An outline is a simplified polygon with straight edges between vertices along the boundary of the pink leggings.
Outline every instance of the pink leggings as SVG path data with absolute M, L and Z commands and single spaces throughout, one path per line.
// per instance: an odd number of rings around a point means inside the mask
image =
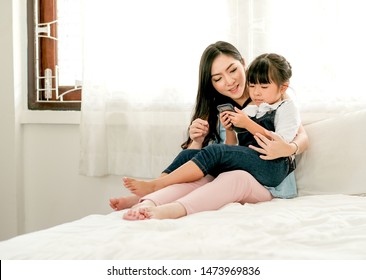
M 270 201 L 272 197 L 271 193 L 259 183 L 257 181 L 252 175 L 245 171 L 237 170 L 222 173 L 216 178 L 208 175 L 197 181 L 189 183 L 175 184 L 167 187 L 143 197 L 141 200 L 151 200 L 156 206 L 174 202 L 178 202 L 184 206 L 187 212 L 187 215 L 203 211 L 216 210 L 229 203 L 234 202 L 238 202 L 242 204 L 247 203 L 254 203 L 266 201 Z

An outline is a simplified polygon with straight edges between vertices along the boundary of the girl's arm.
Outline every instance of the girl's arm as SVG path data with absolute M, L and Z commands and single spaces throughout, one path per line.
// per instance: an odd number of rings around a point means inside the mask
M 307 134 L 303 126 L 301 125 L 296 136 L 292 142 L 288 143 L 280 136 L 273 132 L 267 131 L 265 136 L 259 133 L 253 135 L 260 147 L 260 148 L 250 145 L 249 147 L 254 150 L 262 154 L 260 157 L 265 160 L 270 160 L 282 157 L 286 157 L 304 152 L 309 146 L 309 142 Z
M 259 133 L 266 136 L 269 131 L 257 123 L 250 119 L 250 117 L 239 109 L 235 107 L 235 111 L 234 113 L 230 112 L 228 113 L 230 121 L 233 125 L 240 128 L 244 128 L 254 135 L 258 133 Z

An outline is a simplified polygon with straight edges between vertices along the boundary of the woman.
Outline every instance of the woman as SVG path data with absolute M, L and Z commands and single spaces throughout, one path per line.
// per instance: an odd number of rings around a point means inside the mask
M 281 157 L 275 160 L 266 161 L 259 158 L 259 153 L 250 148 L 249 145 L 257 145 L 254 135 L 258 133 L 265 134 L 266 131 L 274 131 L 289 143 L 293 140 L 301 124 L 299 111 L 293 100 L 289 99 L 286 93 L 289 86 L 292 73 L 292 68 L 290 64 L 283 56 L 273 53 L 267 53 L 259 56 L 252 62 L 247 72 L 246 84 L 248 85 L 251 103 L 242 110 L 228 106 L 229 104 L 219 105 L 218 108 L 225 106 L 220 115 L 220 121 L 226 130 L 226 143 L 230 145 L 212 144 L 200 149 L 182 150 L 174 160 L 163 172 L 169 175 L 147 181 L 126 179 L 126 186 L 134 191 L 149 189 L 160 189 L 174 184 L 197 181 L 210 173 L 215 177 L 226 171 L 243 170 L 250 172 L 262 185 L 276 188 L 294 168 L 293 157 Z M 216 76 L 221 74 L 216 72 L 216 68 L 220 70 L 234 68 L 233 72 L 238 71 L 237 61 L 233 57 L 221 54 L 214 59 L 219 66 L 212 66 L 214 74 L 212 79 L 214 84 L 222 78 L 217 79 Z M 236 92 L 240 85 L 234 87 Z M 225 87 L 222 92 L 225 93 Z
M 141 202 L 124 215 L 124 219 L 167 218 L 177 218 L 189 214 L 201 211 L 217 209 L 230 202 L 251 203 L 270 200 L 274 197 L 290 198 L 296 195 L 296 187 L 293 172 L 277 188 L 267 188 L 258 183 L 250 174 L 244 171 L 231 171 L 221 174 L 215 179 L 209 175 L 196 182 L 173 185 L 154 193 L 155 189 L 133 189 L 133 179 L 124 179 L 125 186 L 129 187 L 131 191 L 137 195 L 123 198 L 111 199 L 110 204 L 113 209 L 119 210 L 130 207 L 138 200 L 138 196 L 142 196 L 152 192 L 152 194 L 143 198 Z M 225 103 L 230 102 L 241 109 L 247 106 L 250 102 L 246 86 L 245 76 L 244 61 L 237 49 L 229 43 L 223 42 L 218 42 L 207 47 L 202 56 L 200 65 L 198 94 L 192 123 L 189 130 L 189 138 L 182 146 L 189 154 L 189 149 L 199 149 L 213 142 L 223 142 L 225 129 L 218 128 L 218 116 L 216 106 Z M 260 147 L 250 147 L 262 154 L 261 159 L 270 160 L 295 154 L 300 153 L 308 147 L 308 141 L 306 133 L 301 125 L 297 137 L 288 145 L 277 135 L 273 133 L 266 135 L 257 134 L 255 137 Z M 230 62 L 221 60 L 216 58 L 231 58 Z M 219 199 L 208 199 L 213 195 Z

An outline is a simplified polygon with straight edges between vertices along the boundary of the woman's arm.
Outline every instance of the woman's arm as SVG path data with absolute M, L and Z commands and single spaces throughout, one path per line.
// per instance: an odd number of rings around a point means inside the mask
M 250 145 L 249 147 L 257 152 L 261 153 L 260 157 L 265 160 L 272 160 L 281 157 L 285 157 L 290 156 L 296 154 L 300 154 L 308 148 L 309 142 L 307 134 L 303 126 L 301 125 L 296 136 L 292 142 L 288 143 L 281 137 L 275 133 L 269 131 L 264 135 L 258 133 L 254 135 L 255 138 L 260 147 L 260 148 Z M 268 138 L 273 139 L 269 140 Z
M 234 130 L 232 129 L 227 129 L 226 132 L 225 144 L 232 145 L 237 145 L 238 141 L 237 140 L 237 136 Z
M 229 111 L 225 111 L 225 112 L 220 113 L 220 121 L 222 125 L 225 129 L 225 144 L 232 145 L 237 145 L 238 143 L 237 137 L 236 133 L 233 128 L 233 125 L 230 120 L 229 115 Z
M 300 154 L 304 152 L 308 147 L 309 145 L 309 141 L 308 136 L 304 127 L 301 125 L 299 128 L 298 133 L 292 142 L 289 143 L 293 145 L 297 145 L 295 152 L 295 154 Z

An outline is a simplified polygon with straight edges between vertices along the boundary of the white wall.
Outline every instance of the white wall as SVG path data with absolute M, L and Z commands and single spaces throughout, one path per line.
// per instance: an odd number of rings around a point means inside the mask
M 114 176 L 99 178 L 78 176 L 79 152 L 79 136 L 78 113 L 72 112 L 30 112 L 26 110 L 27 90 L 27 65 L 26 0 L 1 0 L 0 6 L 0 132 L 0 241 L 17 235 L 45 228 L 80 218 L 90 214 L 105 214 L 111 211 L 108 205 L 108 197 L 127 194 L 123 187 L 119 176 Z
M 122 195 L 122 187 L 120 177 L 109 177 L 101 178 L 78 176 L 79 156 L 79 129 L 78 125 L 48 124 L 27 124 L 23 126 L 23 144 L 24 156 L 23 165 L 24 170 L 23 177 L 24 187 L 25 231 L 27 232 L 36 230 L 40 228 L 44 228 L 91 214 L 103 214 L 111 211 L 107 203 L 110 196 Z
M 19 147 L 16 135 L 17 128 L 15 106 L 15 89 L 13 57 L 13 36 L 12 31 L 13 27 L 12 20 L 12 0 L 0 1 L 0 93 L 0 129 L 1 133 L 0 148 L 0 214 L 1 227 L 0 232 L 0 238 L 4 238 L 12 236 L 16 234 L 18 229 L 17 222 L 17 205 L 16 194 L 17 190 L 16 157 L 16 151 Z

